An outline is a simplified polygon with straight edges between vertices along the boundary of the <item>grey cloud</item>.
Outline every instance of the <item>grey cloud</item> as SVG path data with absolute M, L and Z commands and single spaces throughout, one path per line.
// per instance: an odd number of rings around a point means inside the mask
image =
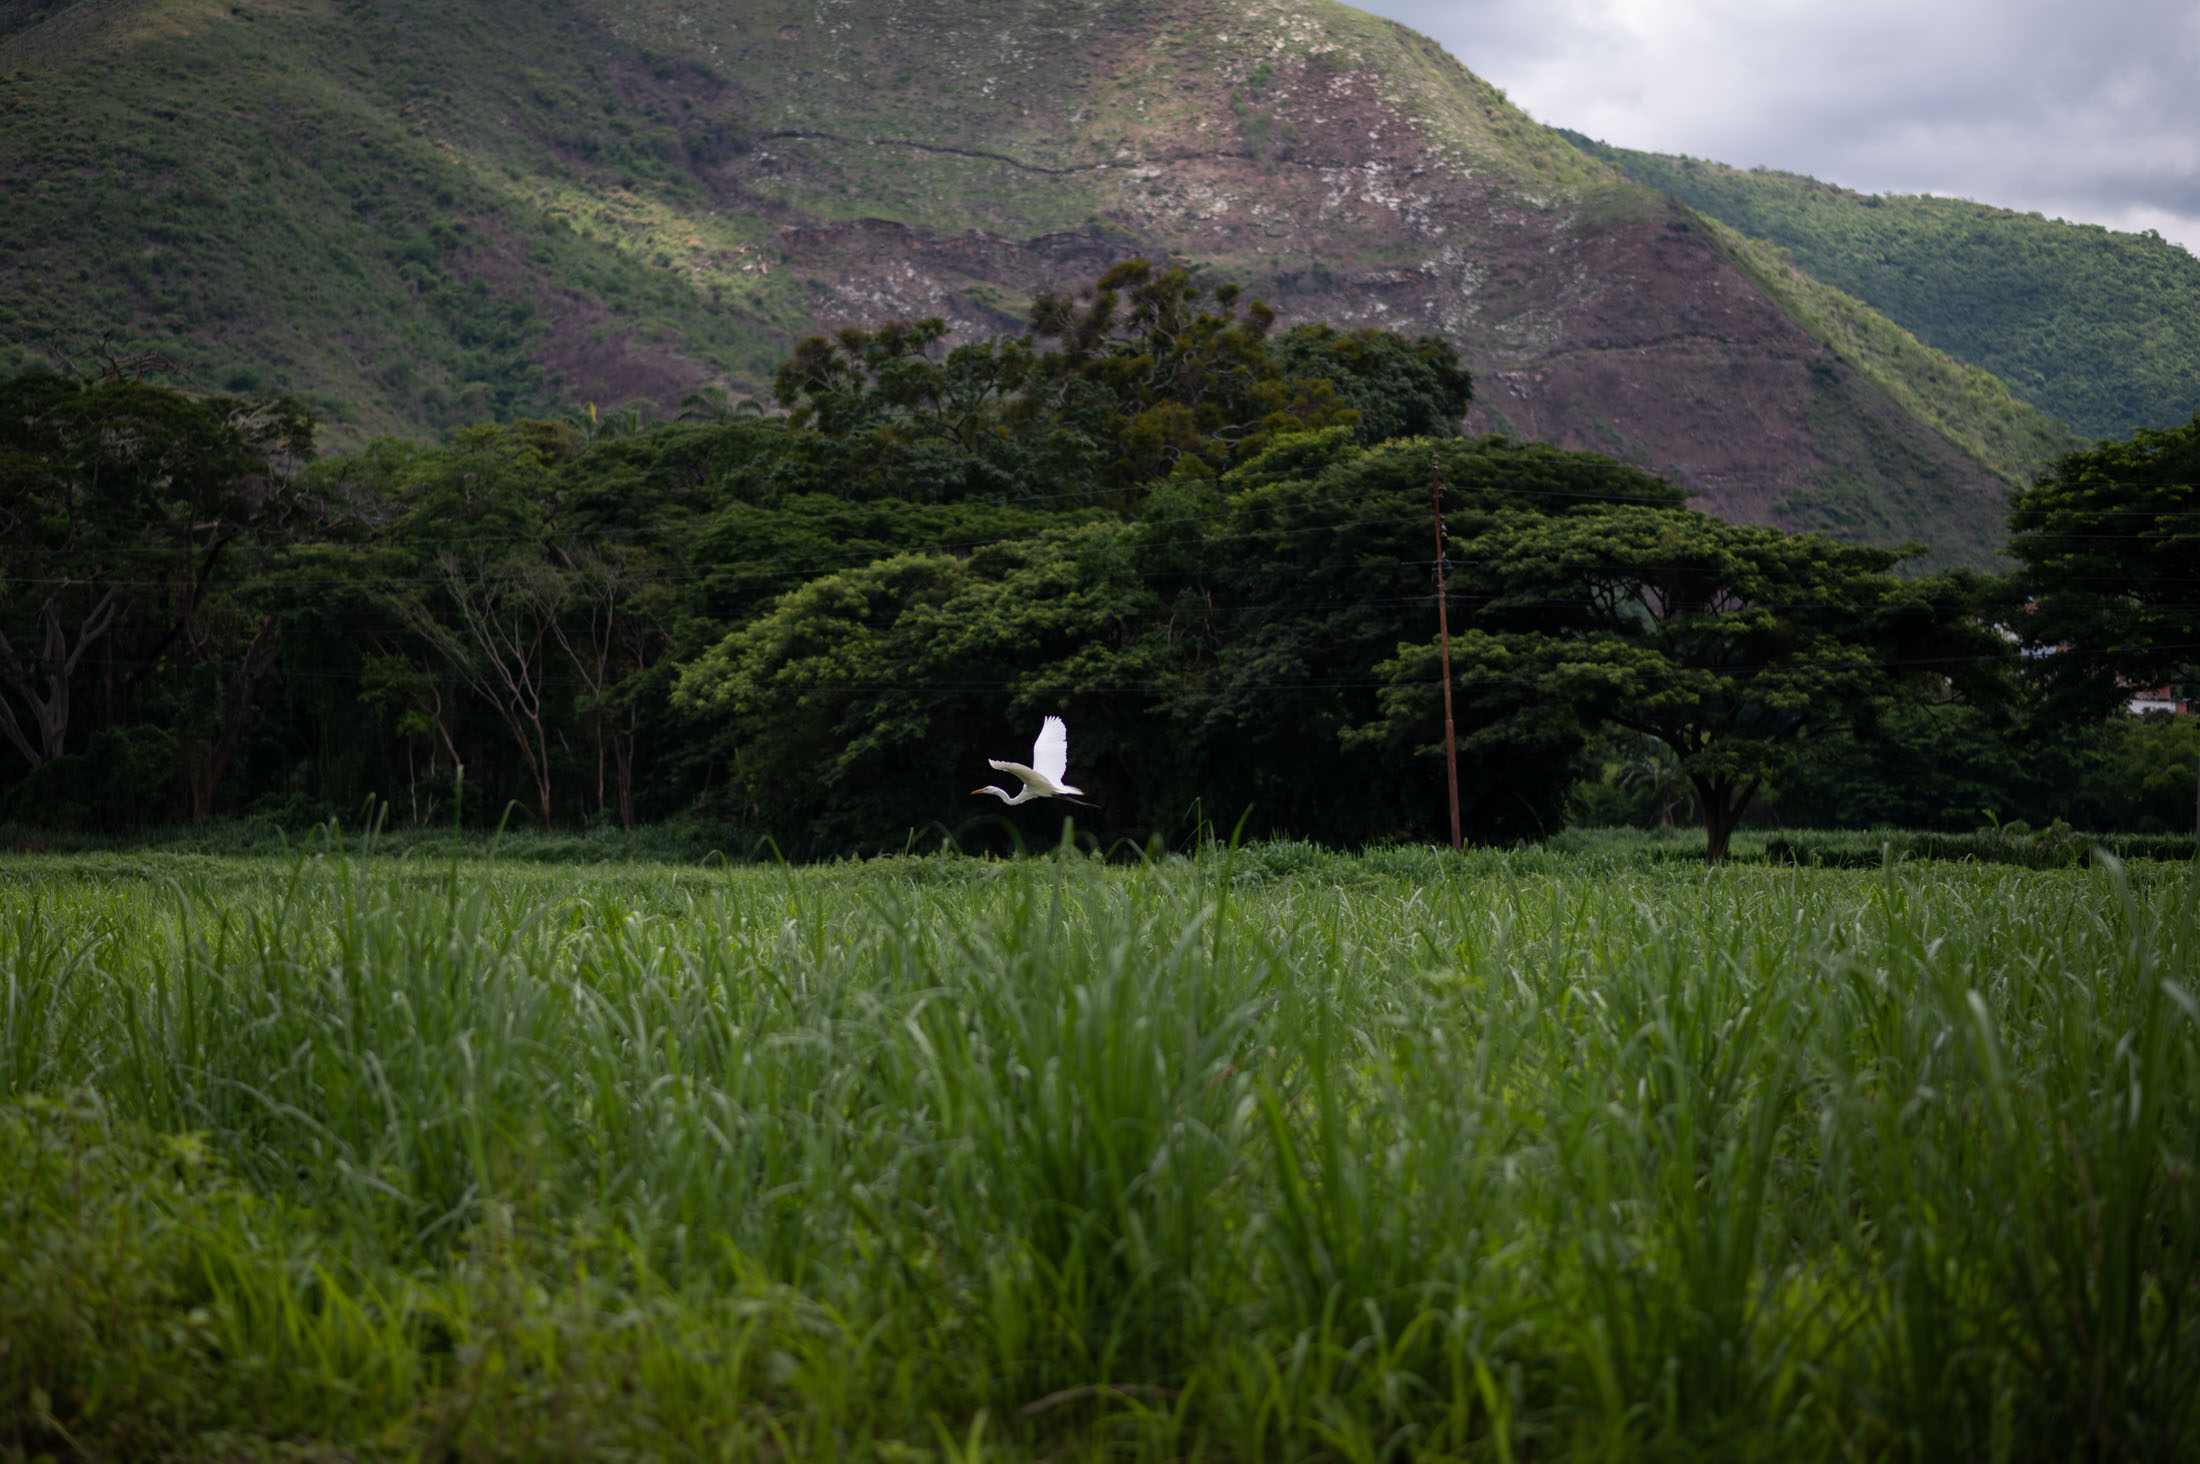
M 1375 0 L 1368 7 L 1430 35 L 1539 118 L 1628 146 L 1797 171 L 1866 191 L 1930 191 L 2130 227 L 2134 218 L 2157 216 L 2163 232 L 2199 249 L 2200 245 L 2200 8 L 2167 0 L 2102 0 L 2081 6 L 2058 0 L 1847 0 L 1839 5 L 1783 4 L 1773 0 Z

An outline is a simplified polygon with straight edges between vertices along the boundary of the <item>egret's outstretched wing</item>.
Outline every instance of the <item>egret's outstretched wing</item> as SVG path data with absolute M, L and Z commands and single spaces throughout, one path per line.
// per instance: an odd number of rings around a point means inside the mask
M 1045 718 L 1033 751 L 1033 767 L 1053 784 L 1061 785 L 1066 771 L 1067 751 L 1066 726 L 1059 717 L 1051 715 Z
M 1039 772 L 1027 766 L 1007 761 L 989 759 L 988 764 L 995 769 L 1012 775 L 1028 787 L 1038 788 L 1042 793 L 1048 791 L 1043 775 Z

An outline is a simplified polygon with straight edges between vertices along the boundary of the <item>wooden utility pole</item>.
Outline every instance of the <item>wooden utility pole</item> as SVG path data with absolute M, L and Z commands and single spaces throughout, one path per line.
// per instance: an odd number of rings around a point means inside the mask
M 1461 847 L 1462 841 L 1448 627 L 1448 602 L 1446 586 L 1446 536 L 1442 517 L 1440 463 L 1438 454 L 1431 452 L 1432 497 L 1437 549 L 1436 576 L 1444 723 L 1444 737 L 1449 803 L 1451 842 L 1455 851 Z

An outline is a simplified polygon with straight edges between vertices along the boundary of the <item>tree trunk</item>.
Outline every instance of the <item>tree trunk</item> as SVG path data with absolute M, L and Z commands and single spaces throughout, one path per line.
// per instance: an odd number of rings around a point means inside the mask
M 601 814 L 606 809 L 606 736 L 604 719 L 600 711 L 591 720 L 597 756 L 597 814 Z
M 1703 802 L 1707 844 L 1707 863 L 1722 863 L 1727 859 L 1732 835 L 1759 784 L 1760 779 L 1752 778 L 1738 784 L 1733 779 L 1693 780 Z
M 543 832 L 554 832 L 553 799 L 546 752 L 541 759 L 530 759 L 531 769 L 535 778 Z
M 564 594 L 562 586 L 541 594 L 521 583 L 525 569 L 476 563 L 470 570 L 453 556 L 438 556 L 438 566 L 467 632 L 462 638 L 429 615 L 414 619 L 415 628 L 438 648 L 453 670 L 490 704 L 509 732 L 535 785 L 544 831 L 552 831 L 554 822 L 544 685 L 544 640 L 554 629 Z
M 1738 818 L 1718 803 L 1707 803 L 1705 817 L 1707 840 L 1707 862 L 1713 864 L 1726 862 L 1732 833 Z
M 258 681 L 262 679 L 273 662 L 277 646 L 272 634 L 276 618 L 271 614 L 264 618 L 246 649 L 239 668 L 225 675 L 222 717 L 213 746 L 202 768 L 190 760 L 190 744 L 184 743 L 181 750 L 186 760 L 186 781 L 190 796 L 193 824 L 203 824 L 210 816 L 218 790 L 243 734 Z
M 0 642 L 0 679 L 17 691 L 30 709 L 38 739 L 35 747 L 20 725 L 11 705 L 0 697 L 0 730 L 34 768 L 47 759 L 63 756 L 70 713 L 71 682 L 85 653 L 111 629 L 118 601 L 112 588 L 102 595 L 79 624 L 75 648 L 69 647 L 58 598 L 48 597 L 39 608 L 44 643 L 37 657 L 20 658 L 3 633 Z M 43 697 L 33 684 L 34 667 L 43 662 L 47 686 Z
M 630 704 L 627 708 L 627 728 L 613 737 L 614 770 L 621 823 L 624 830 L 631 831 L 635 828 L 634 802 L 633 795 L 636 709 Z

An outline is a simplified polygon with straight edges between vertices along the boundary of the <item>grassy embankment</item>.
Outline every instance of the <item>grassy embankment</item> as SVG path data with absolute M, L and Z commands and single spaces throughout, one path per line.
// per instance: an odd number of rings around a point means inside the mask
M 2200 1442 L 2200 871 L 2188 864 L 2039 872 L 1968 865 L 1707 870 L 1620 854 L 1328 854 L 1272 846 L 1130 870 L 1071 860 L 904 859 L 829 868 L 545 867 L 412 855 L 246 859 L 116 852 L 0 858 L 0 1454 L 117 1457 L 975 1457 L 2179 1457 Z

